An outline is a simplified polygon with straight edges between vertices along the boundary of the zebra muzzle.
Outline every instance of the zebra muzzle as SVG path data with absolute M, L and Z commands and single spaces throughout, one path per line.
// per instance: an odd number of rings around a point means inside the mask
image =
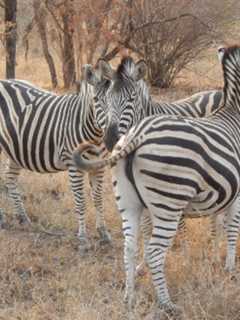
M 108 127 L 108 128 L 106 132 L 104 140 L 106 147 L 109 150 L 107 151 L 112 151 L 117 142 L 118 142 L 119 138 L 119 132 L 117 123 L 115 123 Z

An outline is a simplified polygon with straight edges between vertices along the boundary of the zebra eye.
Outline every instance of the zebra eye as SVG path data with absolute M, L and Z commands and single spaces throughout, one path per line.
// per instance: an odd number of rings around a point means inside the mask
M 219 49 L 218 47 L 218 53 L 220 53 L 224 54 L 225 52 L 225 48 L 224 47 L 220 47 Z
M 220 61 L 221 63 L 223 58 L 223 57 L 226 51 L 227 50 L 223 47 L 219 47 L 221 48 L 218 48 L 218 57 Z

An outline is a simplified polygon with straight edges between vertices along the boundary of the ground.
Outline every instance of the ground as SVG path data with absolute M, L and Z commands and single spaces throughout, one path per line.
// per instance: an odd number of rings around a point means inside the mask
M 113 242 L 111 247 L 99 248 L 95 225 L 95 214 L 90 197 L 90 190 L 86 178 L 88 203 L 87 218 L 88 232 L 94 248 L 85 258 L 81 258 L 78 252 L 78 243 L 75 235 L 77 228 L 77 219 L 74 215 L 73 197 L 70 191 L 67 173 L 51 174 L 44 175 L 23 171 L 19 183 L 23 192 L 26 209 L 33 223 L 31 228 L 23 230 L 15 223 L 11 205 L 2 186 L 1 205 L 7 216 L 7 229 L 0 232 L 0 320 L 106 320 L 121 320 L 130 319 L 123 301 L 124 288 L 123 243 L 120 217 L 116 209 L 111 186 L 110 171 L 107 172 L 105 184 L 105 213 L 107 225 L 111 233 Z M 185 309 L 183 320 L 240 320 L 240 279 L 238 275 L 239 265 L 234 275 L 227 274 L 224 270 L 226 243 L 224 236 L 219 244 L 220 262 L 216 262 L 210 245 L 209 221 L 205 219 L 187 222 L 190 252 L 187 256 L 182 253 L 182 243 L 183 239 L 179 236 L 168 256 L 166 270 L 169 289 L 174 301 Z M 207 62 L 191 66 L 191 70 L 182 74 L 183 78 L 176 83 L 174 88 L 165 91 L 153 90 L 158 98 L 172 100 L 183 97 L 198 91 L 211 88 L 218 88 L 222 86 L 220 68 L 211 54 Z M 150 277 L 147 272 L 143 277 L 137 279 L 137 304 L 133 315 L 133 319 L 149 319 L 154 309 L 154 293 Z M 18 78 L 26 79 L 38 85 L 49 89 L 50 84 L 47 69 L 43 61 L 37 62 L 42 71 L 40 77 L 34 70 L 34 65 L 19 58 L 17 70 Z M 67 236 L 57 237 L 48 235 L 39 231 L 39 223 L 47 229 L 64 232 Z

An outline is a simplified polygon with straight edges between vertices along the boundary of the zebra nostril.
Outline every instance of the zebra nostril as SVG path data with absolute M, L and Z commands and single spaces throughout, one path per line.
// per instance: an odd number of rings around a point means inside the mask
M 109 151 L 112 151 L 115 145 L 118 141 L 119 140 L 119 136 L 118 125 L 115 123 L 113 124 L 107 128 L 104 140 L 106 147 Z

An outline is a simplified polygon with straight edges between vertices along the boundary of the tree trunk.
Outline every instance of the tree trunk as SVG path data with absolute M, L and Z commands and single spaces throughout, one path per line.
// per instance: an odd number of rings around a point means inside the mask
M 39 0 L 34 0 L 34 4 L 33 4 L 36 23 L 41 40 L 43 52 L 45 58 L 49 68 L 51 79 L 52 84 L 53 88 L 57 87 L 58 83 L 56 70 L 53 58 L 49 50 L 48 41 L 46 31 L 46 12 L 41 6 L 41 4 Z
M 73 0 L 69 0 L 65 2 L 64 7 L 65 9 L 62 14 L 63 28 L 64 32 L 63 36 L 64 40 L 63 51 L 63 72 L 64 88 L 68 88 L 75 83 L 76 77 L 75 65 L 74 52 L 73 35 L 74 31 L 73 24 L 73 15 L 74 13 L 72 5 L 73 5 Z
M 5 26 L 6 54 L 6 78 L 15 78 L 16 55 L 16 51 L 17 31 L 16 17 L 17 13 L 17 0 L 6 0 L 4 1 L 5 9 Z

